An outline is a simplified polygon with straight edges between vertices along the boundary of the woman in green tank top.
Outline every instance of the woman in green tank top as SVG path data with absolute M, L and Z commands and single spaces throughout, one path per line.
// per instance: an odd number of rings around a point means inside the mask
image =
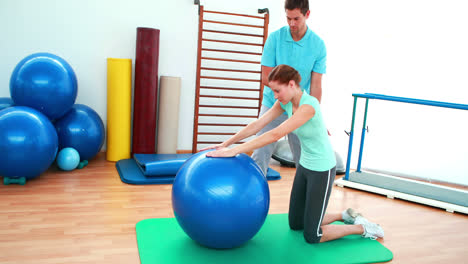
M 202 150 L 215 149 L 205 155 L 212 157 L 231 157 L 241 153 L 245 153 L 277 141 L 293 131 L 299 138 L 301 142 L 301 157 L 296 172 L 292 189 L 289 210 L 289 225 L 292 230 L 304 230 L 305 240 L 309 243 L 317 243 L 337 239 L 341 237 L 353 234 L 360 234 L 365 237 L 376 239 L 384 236 L 384 231 L 380 226 L 369 221 L 361 215 L 350 208 L 340 213 L 325 213 L 336 173 L 335 170 L 336 160 L 323 119 L 319 103 L 316 98 L 305 93 L 299 86 L 301 78 L 299 73 L 293 68 L 287 65 L 278 65 L 271 72 L 268 78 L 270 87 L 274 93 L 276 101 L 272 108 L 258 119 L 252 122 L 226 141 L 220 144 L 208 147 Z M 231 148 L 227 147 L 255 134 L 270 122 L 285 112 L 289 118 L 278 127 L 242 144 Z M 348 225 L 329 225 L 335 221 L 343 221 Z

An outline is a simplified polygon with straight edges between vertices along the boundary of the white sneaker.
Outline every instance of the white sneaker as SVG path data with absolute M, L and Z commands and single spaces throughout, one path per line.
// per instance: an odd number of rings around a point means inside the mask
M 369 238 L 373 240 L 375 240 L 378 238 L 383 238 L 384 236 L 384 231 L 380 225 L 367 221 L 364 217 L 363 219 L 362 217 L 363 221 L 357 221 L 362 219 L 359 219 L 354 223 L 358 224 L 356 222 L 360 222 L 364 229 L 364 234 L 363 232 L 362 237 Z
M 349 224 L 355 224 L 355 222 L 357 217 L 362 217 L 362 215 L 354 210 L 355 209 L 349 208 L 348 209 L 343 211 L 342 214 L 342 218 L 344 222 L 344 223 Z

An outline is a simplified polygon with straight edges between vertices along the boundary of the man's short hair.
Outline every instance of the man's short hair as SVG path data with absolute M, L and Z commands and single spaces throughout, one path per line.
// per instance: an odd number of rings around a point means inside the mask
M 309 11 L 309 1 L 307 0 L 285 0 L 285 9 L 289 10 L 293 10 L 297 8 L 300 9 L 301 13 L 304 15 L 306 15 L 307 11 Z

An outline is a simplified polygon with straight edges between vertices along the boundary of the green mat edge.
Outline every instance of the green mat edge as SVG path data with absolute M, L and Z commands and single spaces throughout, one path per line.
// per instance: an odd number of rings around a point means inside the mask
M 136 238 L 137 242 L 137 246 L 139 253 L 140 263 L 142 263 L 142 253 L 140 250 L 139 243 L 140 239 L 139 239 L 137 230 L 142 226 L 147 224 L 147 222 L 151 223 L 156 220 L 161 221 L 173 221 L 177 222 L 175 218 L 176 217 L 164 217 L 160 218 L 151 218 L 140 220 L 135 226 Z M 383 263 L 392 261 L 394 257 L 393 252 L 377 240 L 373 240 L 381 245 L 386 255 L 384 260 L 382 257 L 382 260 L 373 262 L 374 263 Z M 268 214 L 266 222 L 269 218 L 274 217 L 288 215 L 284 213 L 282 214 Z M 341 222 L 335 222 L 331 224 L 335 224 L 342 225 L 345 223 Z M 351 236 L 346 236 L 348 237 L 355 236 L 360 236 L 358 235 L 349 235 Z M 177 228 L 178 227 L 182 230 L 178 224 L 177 223 Z M 193 243 L 198 244 L 193 240 L 192 239 Z M 308 244 L 305 242 L 304 240 L 304 244 Z M 344 239 L 347 237 L 344 238 L 340 238 L 340 239 Z M 358 263 L 362 263 L 360 262 L 355 262 Z M 256 237 L 252 238 L 253 239 Z

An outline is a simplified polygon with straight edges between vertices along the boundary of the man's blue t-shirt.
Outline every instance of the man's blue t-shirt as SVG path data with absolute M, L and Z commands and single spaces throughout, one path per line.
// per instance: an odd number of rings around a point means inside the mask
M 300 87 L 304 88 L 309 95 L 310 93 L 311 72 L 315 72 L 323 74 L 326 72 L 326 48 L 322 39 L 311 30 L 308 28 L 303 38 L 297 42 L 292 39 L 289 26 L 285 26 L 278 30 L 271 33 L 265 44 L 261 61 L 261 65 L 270 67 L 274 67 L 284 63 L 294 68 L 300 73 L 301 77 Z M 269 87 L 265 86 L 263 93 L 263 99 L 262 104 L 270 108 L 272 107 L 275 101 L 273 92 Z

